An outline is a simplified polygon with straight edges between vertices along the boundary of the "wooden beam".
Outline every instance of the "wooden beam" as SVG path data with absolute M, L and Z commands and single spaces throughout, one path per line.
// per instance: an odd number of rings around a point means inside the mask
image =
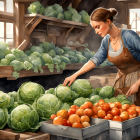
M 28 45 L 27 40 L 25 40 L 18 46 L 18 50 L 19 49 L 23 51 L 26 47 Z
M 68 38 L 69 33 L 73 30 L 74 26 L 72 27 L 66 32 L 65 37 Z
M 62 20 L 63 19 L 59 19 L 54 17 L 50 17 L 39 14 L 25 14 L 24 17 L 26 18 L 27 17 L 28 18 L 37 17 L 47 20 L 56 21 L 61 22 Z
M 44 0 L 41 2 L 42 6 L 43 4 L 45 8 L 46 7 L 49 0 Z
M 66 0 L 66 2 L 64 2 L 64 4 L 62 6 L 64 10 L 67 10 L 67 8 L 70 4 L 71 3 L 75 0 Z
M 19 3 L 15 3 L 14 1 L 15 7 L 14 13 L 15 23 L 15 33 L 14 31 L 15 35 L 15 47 L 18 47 L 19 45 Z
M 0 11 L 0 21 L 6 22 L 10 22 L 14 23 L 15 22 L 14 18 L 14 14 L 12 13 Z
M 72 4 L 72 7 L 76 9 L 82 0 L 74 0 Z
M 117 0 L 117 2 L 121 2 L 130 3 L 140 3 L 140 0 Z
M 139 9 L 140 8 L 140 4 L 132 3 L 128 3 L 129 10 L 130 9 Z
M 64 4 L 66 0 L 61 0 L 61 3 L 60 1 L 59 5 L 63 5 Z
M 39 1 L 37 0 L 14 0 L 12 1 L 18 3 L 21 2 L 30 2 Z
M 29 36 L 35 28 L 42 20 L 41 18 L 35 18 L 34 21 L 33 25 L 29 24 L 28 25 L 27 27 L 26 25 L 26 31 Z
M 74 26 L 72 25 L 61 23 L 50 21 L 47 23 L 45 24 L 51 25 L 63 27 L 70 28 Z M 84 29 L 84 27 L 74 25 L 76 29 L 77 28 Z
M 84 31 L 83 29 L 82 31 L 77 39 L 77 41 L 81 42 L 79 43 L 84 43 L 86 37 L 92 29 L 91 25 L 87 25 L 89 26 L 85 27 Z
M 28 22 L 26 26 L 25 25 L 25 29 L 28 25 L 35 23 L 32 21 L 36 18 L 34 16 L 30 21 L 28 18 Z M 27 21 L 26 19 L 25 24 Z

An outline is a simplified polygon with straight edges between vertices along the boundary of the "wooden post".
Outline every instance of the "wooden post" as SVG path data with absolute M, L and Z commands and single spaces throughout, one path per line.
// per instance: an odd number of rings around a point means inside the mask
M 14 13 L 15 19 L 15 34 L 16 32 L 15 39 L 15 45 L 16 43 L 15 47 L 16 47 L 20 46 L 21 42 L 23 45 L 23 41 L 26 40 L 27 45 L 29 44 L 30 40 L 30 36 L 28 35 L 27 34 L 25 30 L 25 21 L 24 17 L 25 11 L 25 5 L 22 3 L 15 3 L 15 9 Z

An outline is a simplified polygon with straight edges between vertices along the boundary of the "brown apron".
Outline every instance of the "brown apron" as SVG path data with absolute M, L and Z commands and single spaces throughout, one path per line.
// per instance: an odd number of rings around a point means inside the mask
M 127 74 L 140 70 L 140 62 L 135 59 L 129 51 L 125 46 L 124 47 L 123 41 L 121 36 L 122 46 L 123 44 L 123 50 L 120 55 L 113 57 L 109 56 L 109 54 L 107 54 L 108 61 L 112 62 L 113 64 L 117 66 L 118 70 L 118 71 L 115 82 L 114 87 L 115 85 L 119 80 L 122 76 L 123 79 L 121 85 L 122 83 L 122 88 L 116 89 L 114 94 L 115 98 L 118 94 L 126 94 L 129 89 L 131 85 L 126 87 L 125 86 L 125 78 Z M 136 94 L 136 101 L 134 102 L 136 105 L 140 105 L 140 87 L 139 90 Z M 109 40 L 108 42 L 108 51 L 109 49 Z M 121 35 L 121 30 L 120 32 L 120 37 Z

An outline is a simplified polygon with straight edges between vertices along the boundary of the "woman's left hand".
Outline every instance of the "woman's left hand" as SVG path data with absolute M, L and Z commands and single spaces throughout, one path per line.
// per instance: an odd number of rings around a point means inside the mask
M 139 84 L 137 82 L 133 84 L 130 88 L 126 94 L 126 95 L 131 96 L 133 94 L 137 93 L 139 89 Z

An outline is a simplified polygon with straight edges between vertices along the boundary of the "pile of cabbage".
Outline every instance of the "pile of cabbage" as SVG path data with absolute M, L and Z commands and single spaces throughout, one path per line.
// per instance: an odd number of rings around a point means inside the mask
M 12 129 L 16 132 L 32 131 L 33 132 L 37 131 L 40 126 L 41 126 L 41 122 L 44 121 L 49 120 L 51 115 L 58 113 L 56 112 L 63 109 L 68 111 L 71 105 L 76 105 L 80 107 L 83 104 L 87 101 L 89 101 L 93 103 L 93 104 L 97 103 L 100 99 L 104 99 L 107 103 L 111 102 L 115 102 L 117 101 L 122 103 L 123 104 L 131 104 L 131 101 L 127 100 L 125 96 L 121 95 L 118 95 L 115 99 L 114 94 L 114 90 L 111 86 L 99 87 L 95 89 L 94 90 L 88 80 L 84 79 L 76 79 L 69 88 L 69 86 L 64 86 L 61 84 L 54 88 L 51 88 L 45 91 L 44 87 L 43 87 L 39 84 L 31 81 L 23 83 L 19 88 L 17 92 L 16 91 L 10 92 L 8 94 L 1 91 L 0 92 L 0 129 L 4 128 L 6 124 Z
M 12 129 L 16 132 L 32 131 L 33 132 L 37 131 L 40 126 L 41 126 L 41 122 L 40 122 L 38 113 L 37 112 L 32 106 L 33 103 L 35 99 L 40 97 L 41 95 L 45 93 L 45 91 L 43 87 L 39 84 L 32 82 L 27 82 L 22 84 L 17 92 L 15 91 L 7 93 L 0 91 L 0 129 L 2 129 L 4 128 L 6 124 Z
M 19 76 L 18 70 L 19 71 L 23 69 L 28 70 L 32 69 L 32 70 L 37 73 L 40 71 L 42 74 L 43 72 L 42 66 L 48 66 L 49 71 L 52 72 L 54 71 L 54 68 L 57 69 L 57 73 L 58 71 L 59 73 L 60 69 L 65 69 L 67 64 L 76 63 L 85 63 L 89 61 L 89 59 L 95 55 L 95 52 L 90 51 L 87 47 L 83 44 L 85 46 L 85 50 L 83 51 L 71 50 L 71 48 L 67 46 L 59 48 L 61 47 L 55 46 L 51 41 L 50 43 L 48 42 L 40 43 L 39 46 L 32 46 L 29 51 L 28 49 L 24 54 L 24 52 L 16 48 L 17 49 L 14 48 L 10 50 L 8 44 L 3 42 L 0 42 L 0 66 L 13 66 L 14 71 L 11 75 L 17 79 Z M 106 63 L 107 59 L 103 64 L 104 66 L 109 66 L 113 64 L 111 63 Z
M 70 6 L 68 6 L 67 10 L 63 11 L 65 10 L 58 4 L 56 4 L 48 6 L 45 9 L 44 6 L 38 1 L 34 1 L 36 2 L 31 3 L 29 7 L 28 8 L 28 13 L 31 14 L 40 14 L 51 17 L 55 17 L 56 18 L 68 20 L 78 22 L 82 22 L 88 24 L 90 23 L 90 17 L 86 11 L 84 10 L 82 10 L 82 11 L 78 13 L 78 11 Z
M 12 74 L 13 77 L 18 78 L 19 76 L 18 70 L 19 71 L 23 69 L 28 70 L 32 69 L 34 72 L 38 73 L 40 70 L 41 74 L 43 71 L 42 66 L 48 66 L 48 68 L 52 73 L 54 70 L 54 68 L 57 69 L 57 73 L 58 71 L 59 73 L 60 69 L 65 69 L 65 68 L 67 64 L 76 63 L 86 63 L 90 58 L 94 56 L 95 53 L 91 51 L 87 48 L 82 52 L 75 50 L 71 50 L 71 48 L 69 47 L 65 47 L 59 48 L 61 47 L 55 46 L 52 42 L 50 43 L 48 42 L 40 43 L 39 46 L 32 46 L 29 51 L 28 49 L 25 53 L 23 51 L 14 48 L 10 50 L 8 44 L 3 42 L 0 42 L 0 66 L 13 66 L 14 71 Z M 89 55 L 86 54 L 88 53 Z

